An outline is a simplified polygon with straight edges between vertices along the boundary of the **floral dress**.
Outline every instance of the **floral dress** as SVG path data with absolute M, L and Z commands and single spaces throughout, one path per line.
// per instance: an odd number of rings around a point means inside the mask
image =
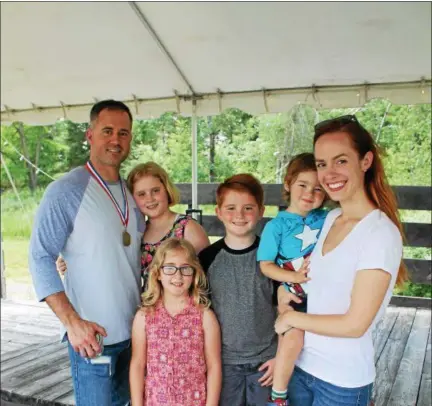
M 145 406 L 206 406 L 206 368 L 204 348 L 203 313 L 191 300 L 184 310 L 175 316 L 171 316 L 160 301 L 156 304 L 154 312 L 146 313 L 147 364 L 147 371 L 145 389 Z
M 147 269 L 153 258 L 157 249 L 163 241 L 171 237 L 184 238 L 185 227 L 190 220 L 192 220 L 192 217 L 187 215 L 178 215 L 175 220 L 169 232 L 159 241 L 155 243 L 149 243 L 142 240 L 141 247 L 141 273 L 143 280 L 143 289 L 144 291 L 147 285 L 148 273 L 148 269 Z

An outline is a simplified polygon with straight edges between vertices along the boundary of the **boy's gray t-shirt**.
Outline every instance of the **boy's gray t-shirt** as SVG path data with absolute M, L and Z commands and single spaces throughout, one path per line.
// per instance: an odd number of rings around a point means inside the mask
M 202 251 L 199 255 L 200 261 L 208 278 L 212 308 L 215 312 L 221 327 L 222 337 L 222 360 L 224 364 L 262 363 L 274 357 L 277 349 L 277 336 L 274 329 L 274 325 L 277 315 L 274 299 L 274 284 L 272 280 L 264 276 L 260 270 L 256 257 L 259 244 L 259 237 L 257 237 L 253 245 L 243 250 L 234 250 L 228 247 L 223 238 Z

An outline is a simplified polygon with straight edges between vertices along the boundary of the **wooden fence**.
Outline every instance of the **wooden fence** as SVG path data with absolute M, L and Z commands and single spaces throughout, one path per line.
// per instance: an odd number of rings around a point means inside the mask
M 411 186 L 395 186 L 394 188 L 398 201 L 399 208 L 409 210 L 421 210 L 432 211 L 432 204 L 431 187 Z M 429 223 L 417 223 L 405 222 L 404 226 L 406 237 L 405 245 L 409 247 L 431 247 L 431 237 L 432 225 Z M 410 280 L 415 283 L 431 284 L 431 260 L 421 259 L 404 259 L 410 273 Z M 286 207 L 286 203 L 281 198 L 282 185 L 278 184 L 264 184 L 265 206 L 271 206 Z M 216 197 L 215 192 L 218 184 L 198 184 L 198 205 L 216 205 Z M 203 225 L 209 236 L 223 236 L 224 229 L 222 224 L 215 215 L 202 215 L 202 221 Z M 394 296 L 392 300 L 393 304 L 416 307 L 431 307 L 431 300 L 429 299 L 398 296 Z M 180 191 L 182 204 L 191 204 L 192 195 L 191 184 L 176 184 Z M 257 231 L 260 233 L 265 223 L 271 219 L 270 217 L 264 217 L 260 223 Z

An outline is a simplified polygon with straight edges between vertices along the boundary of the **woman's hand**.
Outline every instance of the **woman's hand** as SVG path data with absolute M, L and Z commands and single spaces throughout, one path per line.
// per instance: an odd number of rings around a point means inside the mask
M 67 270 L 67 266 L 65 260 L 60 256 L 59 256 L 56 261 L 56 268 L 58 272 L 62 275 L 64 275 Z
M 286 311 L 286 312 L 278 316 L 275 323 L 275 330 L 278 335 L 284 334 L 286 332 L 292 328 L 292 327 L 289 322 L 290 316 L 293 312 L 291 311 Z
M 286 290 L 284 286 L 282 284 L 278 289 L 277 293 L 278 303 L 278 310 L 279 314 L 283 314 L 286 310 L 291 310 L 290 303 L 293 302 L 298 303 L 298 304 L 302 303 L 302 299 L 301 299 L 294 294 Z

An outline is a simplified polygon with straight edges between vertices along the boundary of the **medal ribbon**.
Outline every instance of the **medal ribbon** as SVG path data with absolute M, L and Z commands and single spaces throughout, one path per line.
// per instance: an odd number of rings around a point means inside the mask
M 129 218 L 129 207 L 124 182 L 120 179 L 121 188 L 123 197 L 124 205 L 124 212 L 122 212 L 118 203 L 106 183 L 98 173 L 89 160 L 86 164 L 86 168 L 90 173 L 96 181 L 106 193 L 113 203 L 118 213 L 122 223 L 126 230 L 128 224 Z

